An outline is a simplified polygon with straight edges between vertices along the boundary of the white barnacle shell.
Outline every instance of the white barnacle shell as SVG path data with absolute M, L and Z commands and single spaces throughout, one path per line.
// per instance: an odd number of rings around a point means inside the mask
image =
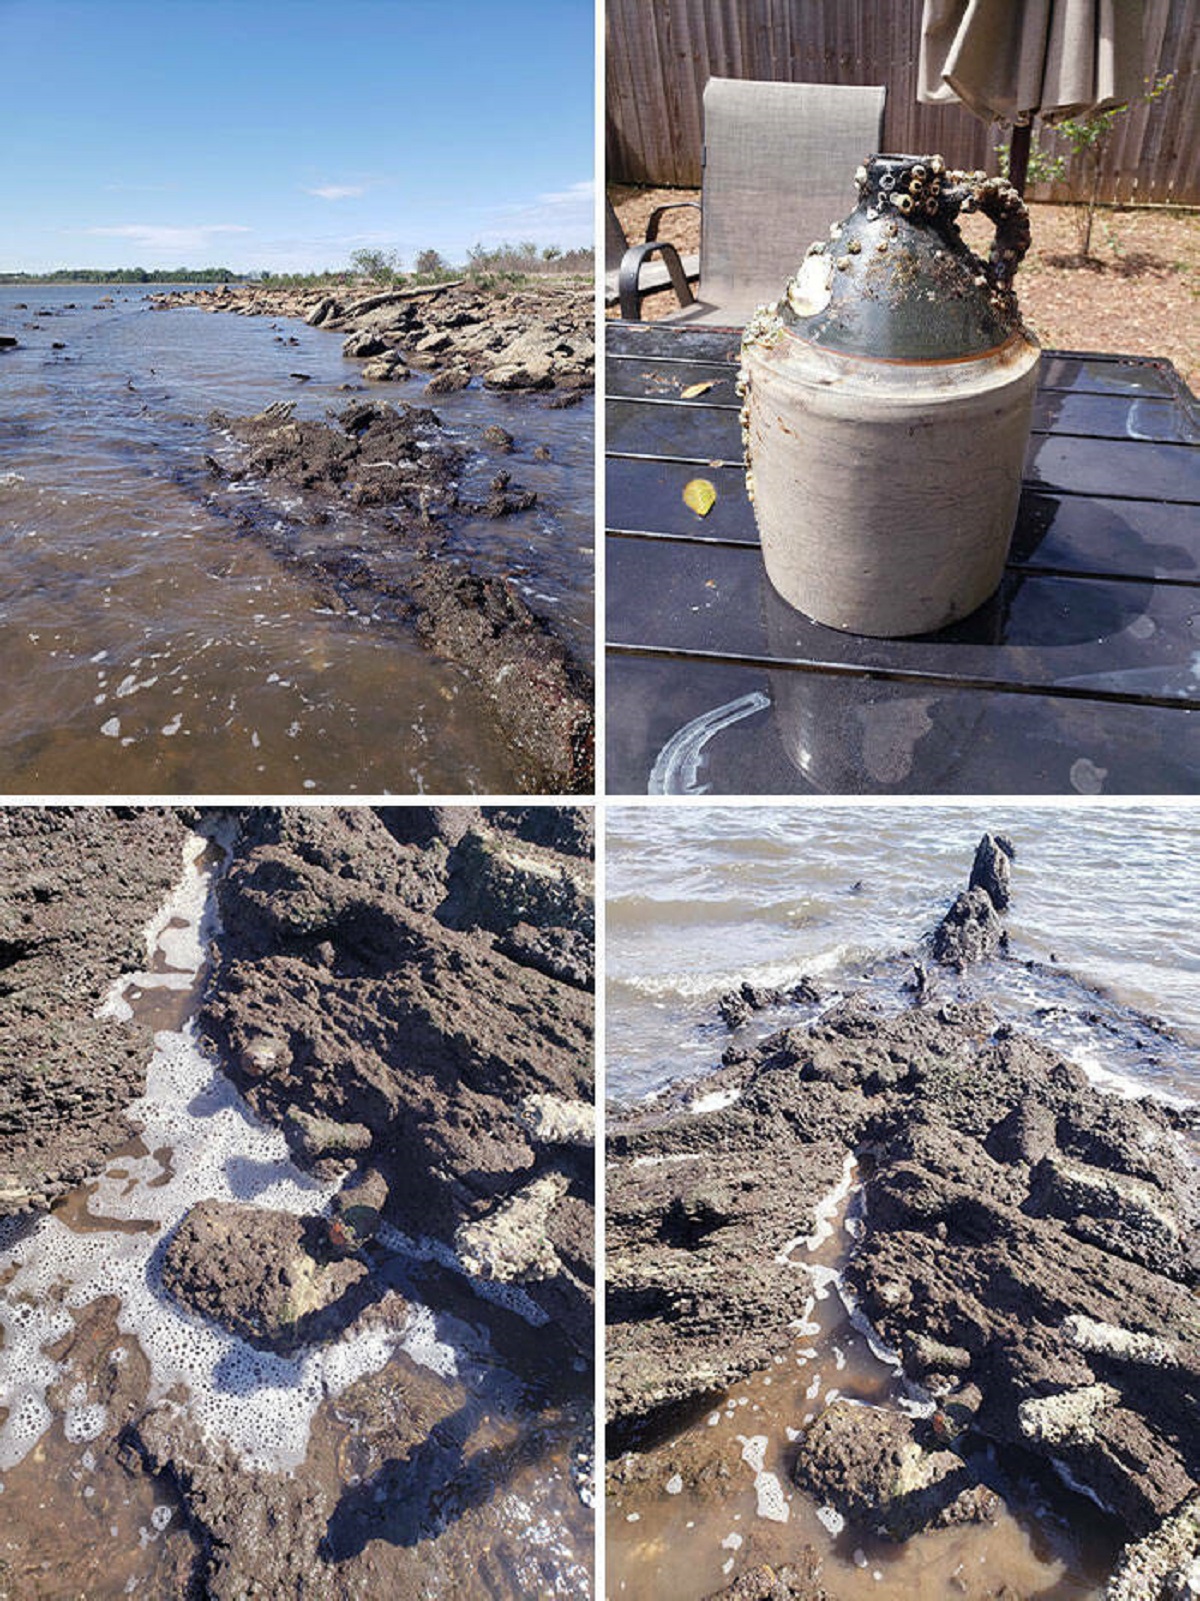
M 811 256 L 806 258 L 786 289 L 788 302 L 795 316 L 805 318 L 814 316 L 825 310 L 832 297 L 833 262 L 828 256 Z M 849 266 L 849 257 L 844 257 L 838 262 L 845 261 Z

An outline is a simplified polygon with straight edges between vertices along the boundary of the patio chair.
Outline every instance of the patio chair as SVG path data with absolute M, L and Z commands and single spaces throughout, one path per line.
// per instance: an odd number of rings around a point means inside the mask
M 885 88 L 709 78 L 703 97 L 704 127 L 699 294 L 694 303 L 671 313 L 669 321 L 742 327 L 759 304 L 776 300 L 813 240 L 827 238 L 830 225 L 846 216 L 855 201 L 854 171 L 881 146 Z
M 672 286 L 681 308 L 691 305 L 694 299 L 690 286 L 699 277 L 699 256 L 695 254 L 682 257 L 670 242 L 657 240 L 657 231 L 661 217 L 667 211 L 683 205 L 696 206 L 697 202 L 675 202 L 656 208 L 649 217 L 645 241 L 630 246 L 611 202 L 606 197 L 606 306 L 620 302 L 622 319 L 640 320 L 642 299 L 646 294 Z M 648 258 L 657 254 L 663 257 L 658 263 Z

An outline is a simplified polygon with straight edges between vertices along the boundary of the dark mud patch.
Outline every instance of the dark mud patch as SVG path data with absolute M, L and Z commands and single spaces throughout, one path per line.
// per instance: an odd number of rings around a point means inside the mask
M 294 420 L 282 402 L 248 419 L 213 414 L 209 422 L 245 445 L 247 454 L 227 475 L 234 483 L 263 481 L 297 493 L 284 519 L 252 519 L 238 506 L 237 516 L 281 558 L 301 567 L 338 606 L 409 625 L 430 651 L 458 667 L 483 695 L 502 736 L 521 764 L 523 787 L 537 791 L 578 794 L 594 787 L 593 682 L 548 621 L 531 610 L 508 577 L 477 572 L 468 560 L 447 550 L 454 518 L 501 518 L 528 511 L 537 498 L 501 470 L 492 477 L 481 500 L 466 499 L 459 483 L 464 453 L 429 409 L 364 402 L 349 405 L 330 423 Z M 297 518 L 308 527 L 302 539 L 288 525 Z M 347 509 L 363 514 L 347 521 Z
M 179 815 L 166 810 L 6 809 L 0 812 L 0 1215 L 48 1206 L 70 1188 L 96 1173 L 106 1154 L 133 1133 L 123 1109 L 139 1090 L 152 1035 L 145 1022 L 95 1016 L 111 983 L 123 973 L 137 971 L 147 962 L 144 927 L 179 874 L 186 828 Z
M 298 1159 L 324 1176 L 349 1166 L 374 1167 L 387 1182 L 386 1220 L 411 1235 L 432 1235 L 451 1246 L 461 1226 L 479 1227 L 539 1180 L 552 1179 L 562 1190 L 538 1235 L 553 1253 L 523 1285 L 528 1294 L 586 1347 L 591 1327 L 591 1150 L 581 1138 L 560 1142 L 536 1134 L 524 1108 L 533 1096 L 584 1107 L 592 1102 L 591 991 L 550 972 L 543 952 L 531 963 L 510 936 L 518 926 L 539 927 L 547 952 L 559 944 L 573 961 L 579 938 L 593 938 L 589 857 L 532 842 L 512 830 L 512 816 L 482 813 L 452 842 L 440 832 L 438 814 L 427 814 L 428 844 L 403 844 L 374 812 L 264 811 L 248 816 L 238 858 L 218 889 L 224 933 L 201 1023 L 256 1112 L 284 1130 Z M 460 885 L 464 875 L 475 887 L 474 903 Z

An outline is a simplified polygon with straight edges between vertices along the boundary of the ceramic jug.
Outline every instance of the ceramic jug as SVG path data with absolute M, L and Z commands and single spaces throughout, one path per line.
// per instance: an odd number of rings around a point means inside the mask
M 747 475 L 769 580 L 785 601 L 825 625 L 861 634 L 894 637 L 936 630 L 976 610 L 999 586 L 1015 521 L 1036 380 L 1038 346 L 1022 325 L 1011 280 L 1029 244 L 1028 214 L 1017 192 L 1001 179 L 947 171 L 941 156 L 876 155 L 857 172 L 858 206 L 810 249 L 776 305 L 759 309 L 743 336 L 740 388 Z M 963 241 L 956 218 L 976 209 L 996 226 L 990 257 L 983 261 Z

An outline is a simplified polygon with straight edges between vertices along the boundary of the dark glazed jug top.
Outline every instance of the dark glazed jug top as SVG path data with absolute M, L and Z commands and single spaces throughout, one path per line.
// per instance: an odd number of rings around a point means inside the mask
M 948 170 L 942 156 L 874 155 L 856 174 L 859 202 L 847 220 L 830 228 L 830 240 L 813 244 L 780 305 L 784 327 L 805 340 L 849 354 L 892 360 L 943 361 L 974 357 L 997 349 L 1022 330 L 1012 279 L 1030 241 L 1028 214 L 1018 194 L 1005 180 Z M 963 240 L 957 222 L 960 213 L 979 210 L 997 229 L 988 260 L 977 256 Z

